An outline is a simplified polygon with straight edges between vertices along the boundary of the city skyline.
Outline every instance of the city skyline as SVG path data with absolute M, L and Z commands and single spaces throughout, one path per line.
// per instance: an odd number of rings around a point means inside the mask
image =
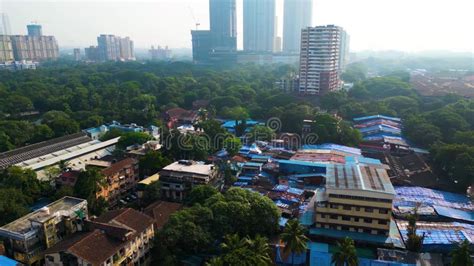
M 8 14 L 13 34 L 23 34 L 25 25 L 35 21 L 44 26 L 47 35 L 55 35 L 61 47 L 87 47 L 100 33 L 127 36 L 136 41 L 136 48 L 148 48 L 155 44 L 167 45 L 171 48 L 191 48 L 190 30 L 195 28 L 196 23 L 200 24 L 199 29 L 209 29 L 208 0 L 181 1 L 157 0 L 145 0 L 138 3 L 129 1 L 114 2 L 110 1 L 101 1 L 97 3 L 90 1 L 81 2 L 73 0 L 69 1 L 48 1 L 48 8 L 38 2 L 22 0 L 18 1 L 2 0 L 0 4 L 0 11 Z M 472 52 L 474 37 L 466 33 L 461 25 L 469 25 L 469 12 L 474 6 L 473 2 L 466 0 L 456 0 L 450 5 L 444 5 L 443 1 L 435 2 L 424 0 L 414 2 L 404 1 L 380 3 L 372 0 L 361 0 L 356 3 L 340 0 L 332 1 L 320 0 L 314 2 L 312 26 L 330 24 L 340 25 L 350 32 L 353 51 L 370 50 L 398 50 L 410 52 L 438 50 L 448 50 L 462 52 Z M 243 37 L 242 0 L 237 0 L 237 27 L 238 49 L 242 49 Z M 277 10 L 279 34 L 276 36 L 282 36 L 283 27 L 282 0 L 277 0 Z M 423 13 L 423 20 L 418 19 L 420 12 L 426 9 L 428 3 L 431 11 Z M 89 18 L 102 16 L 101 23 Z M 446 19 L 448 13 L 456 14 Z M 37 11 L 33 16 L 31 10 Z M 133 15 L 129 10 L 134 10 Z M 170 25 L 175 25 L 171 30 Z

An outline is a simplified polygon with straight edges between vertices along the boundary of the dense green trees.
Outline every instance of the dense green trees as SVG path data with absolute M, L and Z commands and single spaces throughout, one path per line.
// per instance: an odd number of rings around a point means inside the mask
M 140 175 L 143 177 L 152 175 L 158 172 L 164 167 L 172 163 L 172 161 L 168 158 L 164 156 L 163 155 L 160 151 L 148 151 L 144 156 L 140 157 L 139 162 Z
M 104 198 L 100 197 L 97 198 L 98 193 L 105 187 L 108 186 L 107 180 L 105 178 L 98 169 L 91 167 L 80 173 L 77 179 L 77 181 L 74 187 L 74 196 L 88 200 L 89 209 L 93 215 L 99 215 L 103 213 L 107 209 L 108 205 Z
M 0 225 L 2 225 L 12 221 L 24 215 L 30 211 L 30 207 L 34 202 L 42 197 L 46 197 L 52 194 L 52 189 L 47 181 L 45 182 L 38 180 L 34 171 L 27 169 L 22 169 L 16 166 L 14 166 L 0 171 L 0 214 Z
M 278 228 L 279 211 L 272 201 L 268 198 L 259 194 L 238 188 L 231 188 L 226 193 L 222 194 L 211 188 L 203 186 L 192 189 L 188 203 L 189 207 L 172 215 L 169 221 L 157 235 L 157 249 L 153 254 L 162 261 L 175 261 L 185 256 L 202 253 L 216 253 L 218 247 L 214 245 L 215 240 L 222 240 L 227 235 L 237 234 L 242 237 L 248 236 L 255 241 L 258 239 L 257 235 L 264 237 L 272 236 L 277 232 Z M 226 260 L 225 255 L 222 259 Z

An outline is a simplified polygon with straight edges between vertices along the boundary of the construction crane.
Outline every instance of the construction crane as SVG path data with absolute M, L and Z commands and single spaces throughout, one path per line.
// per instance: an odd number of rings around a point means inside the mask
M 200 24 L 196 19 L 192 8 L 188 5 L 188 8 L 192 17 L 194 22 L 195 22 L 195 29 L 198 30 L 198 29 L 200 25 Z

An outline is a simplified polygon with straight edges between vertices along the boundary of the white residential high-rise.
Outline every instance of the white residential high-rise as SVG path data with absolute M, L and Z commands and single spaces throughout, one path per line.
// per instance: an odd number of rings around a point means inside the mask
M 348 34 L 340 27 L 333 25 L 309 27 L 302 30 L 301 37 L 300 66 L 300 73 L 299 92 L 303 94 L 322 95 L 328 92 L 338 90 L 341 86 L 340 74 L 346 62 L 345 58 L 348 53 L 349 45 L 348 41 L 349 39 Z
M 98 59 L 101 61 L 124 61 L 135 60 L 134 53 L 134 48 L 133 41 L 128 37 L 123 38 L 113 35 L 109 35 L 103 34 L 97 37 L 98 45 L 97 47 L 98 51 Z M 90 53 L 93 50 L 89 50 Z
M 300 46 L 301 30 L 307 27 L 312 26 L 312 18 L 313 0 L 285 0 L 284 5 L 283 35 L 283 52 L 293 53 L 300 51 Z
M 0 35 L 11 35 L 11 30 L 8 15 L 5 13 L 0 13 Z
M 243 0 L 243 43 L 245 51 L 272 52 L 273 50 L 275 35 L 275 11 L 276 9 L 275 0 Z

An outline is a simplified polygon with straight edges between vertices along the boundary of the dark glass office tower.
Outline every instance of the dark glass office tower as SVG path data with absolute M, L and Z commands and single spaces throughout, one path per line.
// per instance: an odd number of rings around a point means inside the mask
M 210 29 L 213 49 L 217 51 L 236 51 L 237 47 L 237 43 L 236 4 L 236 0 L 210 0 L 209 3 L 210 25 Z

